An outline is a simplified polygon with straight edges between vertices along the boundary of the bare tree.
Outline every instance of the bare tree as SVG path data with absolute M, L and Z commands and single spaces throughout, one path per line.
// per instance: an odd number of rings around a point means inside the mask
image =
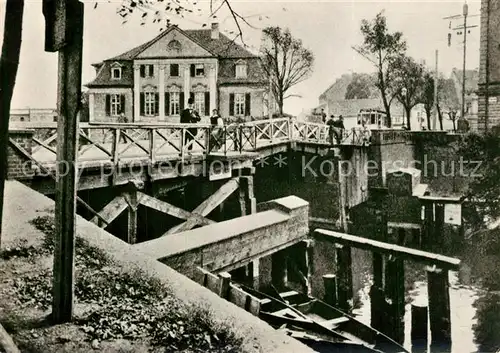
M 453 131 L 456 132 L 456 123 L 458 119 L 461 108 L 461 104 L 457 92 L 456 87 L 452 79 L 441 78 L 438 82 L 438 113 L 444 116 L 446 115 L 448 119 L 452 121 L 453 127 Z
M 390 90 L 403 106 L 405 110 L 407 121 L 407 126 L 410 131 L 411 129 L 411 112 L 412 108 L 422 101 L 423 90 L 425 85 L 424 76 L 425 70 L 424 66 L 418 63 L 412 58 L 406 55 L 402 55 L 392 60 L 389 66 L 389 69 L 394 76 L 393 81 L 392 79 Z
M 3 200 L 5 180 L 7 171 L 7 149 L 9 137 L 9 125 L 11 102 L 18 70 L 22 37 L 22 26 L 24 11 L 24 0 L 7 0 L 6 4 L 2 52 L 0 60 L 0 159 L 0 189 L 0 244 L 1 242 L 1 236 L 3 209 Z
M 361 26 L 361 32 L 364 38 L 363 44 L 357 47 L 353 47 L 358 53 L 373 63 L 377 71 L 377 78 L 376 85 L 380 92 L 383 103 L 387 116 L 389 127 L 392 123 L 390 112 L 390 106 L 394 97 L 390 91 L 393 78 L 389 66 L 392 60 L 406 52 L 406 43 L 401 32 L 390 33 L 387 26 L 386 19 L 382 11 L 376 15 L 373 21 L 363 20 Z
M 314 60 L 314 54 L 308 49 L 304 48 L 301 40 L 292 37 L 289 29 L 282 30 L 280 27 L 268 27 L 263 30 L 263 38 L 261 48 L 263 70 L 271 80 L 271 89 L 278 105 L 279 109 L 279 114 L 283 116 L 283 110 L 284 100 L 294 95 L 284 96 L 290 88 L 308 78 L 312 71 Z

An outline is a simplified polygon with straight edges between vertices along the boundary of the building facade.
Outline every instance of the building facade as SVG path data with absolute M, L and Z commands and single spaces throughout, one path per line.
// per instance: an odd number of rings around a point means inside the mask
M 57 113 L 56 109 L 31 108 L 24 109 L 11 109 L 10 114 L 10 123 L 36 122 L 43 123 L 48 123 L 57 122 Z
M 94 65 L 97 77 L 87 85 L 88 89 L 89 121 L 114 122 L 123 113 L 130 122 L 179 122 L 180 113 L 187 104 L 189 98 L 193 97 L 195 108 L 206 122 L 214 109 L 218 109 L 222 118 L 257 119 L 267 115 L 267 105 L 269 85 L 260 63 L 260 58 L 220 33 L 218 24 L 212 24 L 212 29 L 196 30 L 182 30 L 176 26 L 171 27 L 152 40 L 127 52 Z
M 500 49 L 498 39 L 500 35 L 500 0 L 481 0 L 480 50 L 480 59 L 478 97 L 478 120 L 477 129 L 480 131 L 488 130 L 493 127 L 500 125 Z M 486 102 L 488 102 L 488 114 L 486 114 Z

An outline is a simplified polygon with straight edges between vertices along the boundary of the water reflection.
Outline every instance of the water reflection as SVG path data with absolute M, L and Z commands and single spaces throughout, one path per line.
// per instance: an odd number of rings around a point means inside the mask
M 411 304 L 428 306 L 426 273 L 424 265 L 405 261 L 405 290 L 404 343 L 405 348 L 414 352 L 449 352 L 453 353 L 500 352 L 500 278 L 497 271 L 500 267 L 500 247 L 496 248 L 498 240 L 479 242 L 472 238 L 456 256 L 462 259 L 463 263 L 458 272 L 449 272 L 450 282 L 451 332 L 452 343 L 451 347 L 431 346 L 421 347 L 412 347 L 411 338 Z M 369 325 L 371 308 L 370 297 L 370 288 L 373 282 L 372 273 L 372 256 L 369 252 L 353 249 L 353 257 L 354 289 L 355 293 L 353 314 L 361 321 Z

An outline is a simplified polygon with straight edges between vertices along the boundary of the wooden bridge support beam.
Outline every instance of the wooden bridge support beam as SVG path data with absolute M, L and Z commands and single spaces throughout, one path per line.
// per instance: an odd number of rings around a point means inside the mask
M 404 270 L 404 260 L 397 258 L 389 257 L 386 262 L 385 270 L 386 272 L 384 293 L 385 291 L 385 299 L 388 304 L 387 308 L 388 320 L 385 326 L 389 329 L 384 332 L 400 344 L 404 343 L 404 325 L 405 301 Z
M 127 242 L 130 244 L 135 244 L 137 241 L 137 210 L 139 205 L 137 191 L 131 191 L 124 194 L 125 199 L 128 205 L 127 210 L 128 219 L 127 228 Z
M 442 346 L 443 348 L 451 344 L 451 333 L 450 310 L 449 284 L 448 271 L 440 269 L 427 267 L 428 289 L 429 311 L 429 318 L 432 341 L 432 344 Z
M 351 249 L 350 247 L 336 244 L 336 265 L 338 282 L 338 303 L 340 308 L 345 311 L 349 311 L 350 307 L 349 302 L 353 297 L 352 270 L 352 264 Z
M 431 202 L 426 202 L 424 205 L 424 210 L 423 231 L 421 237 L 421 248 L 426 251 L 429 250 L 434 232 L 434 204 Z
M 253 176 L 239 176 L 239 201 L 241 213 L 241 216 L 257 213 L 257 206 L 256 199 L 254 196 L 254 191 Z M 247 265 L 247 273 L 249 277 L 249 283 L 252 283 L 254 289 L 259 289 L 260 285 L 259 262 L 259 258 Z
M 423 352 L 421 353 L 427 352 L 428 332 L 428 306 L 423 306 L 415 305 L 411 304 L 411 332 L 412 348 L 412 352 Z
M 314 271 L 314 242 L 312 239 L 308 239 L 303 242 L 305 247 L 305 253 L 304 251 L 305 258 L 306 272 L 305 277 L 306 275 L 306 290 L 308 295 L 312 297 L 312 278 Z

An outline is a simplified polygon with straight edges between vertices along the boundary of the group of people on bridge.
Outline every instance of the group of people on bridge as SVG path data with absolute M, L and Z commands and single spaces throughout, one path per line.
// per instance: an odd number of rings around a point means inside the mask
M 332 114 L 328 120 L 326 113 L 322 109 L 322 120 L 323 124 L 325 124 L 329 126 L 328 132 L 330 145 L 334 145 L 334 139 L 337 144 L 341 144 L 345 131 L 344 120 L 342 115 L 339 115 L 338 119 Z

